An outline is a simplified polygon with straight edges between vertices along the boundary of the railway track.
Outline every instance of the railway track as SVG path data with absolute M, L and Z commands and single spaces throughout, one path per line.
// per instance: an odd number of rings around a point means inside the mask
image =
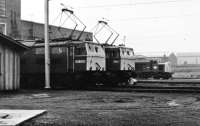
M 175 84 L 200 84 L 200 79 L 172 79 L 170 80 L 138 80 L 138 83 L 163 83 L 166 84 L 164 83 Z
M 158 92 L 175 93 L 200 93 L 200 81 L 199 79 L 193 80 L 187 80 L 181 79 L 183 80 L 138 80 L 137 84 L 132 86 L 126 87 L 96 87 L 88 88 L 88 90 L 105 91 L 112 91 L 129 92 L 133 92 L 131 91 L 140 92 Z
M 162 93 L 160 92 L 167 93 L 200 93 L 200 87 L 147 87 L 137 86 L 135 87 L 122 87 L 118 88 L 120 87 L 116 88 L 104 87 L 98 88 L 100 87 L 91 87 L 86 89 L 86 90 L 95 91 L 107 91 L 122 92 L 155 92 L 155 93 L 157 92 Z

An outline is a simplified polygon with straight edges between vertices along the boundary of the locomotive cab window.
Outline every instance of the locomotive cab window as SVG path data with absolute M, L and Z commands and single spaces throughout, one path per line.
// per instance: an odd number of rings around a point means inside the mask
M 124 55 L 125 51 L 124 53 L 124 49 L 122 52 L 122 55 Z
M 114 52 L 113 50 L 113 56 L 114 58 L 118 58 L 119 57 L 119 53 L 116 49 Z
M 89 44 L 88 45 L 89 51 L 93 52 L 95 50 L 93 45 Z
M 75 55 L 86 55 L 86 48 L 83 46 L 77 46 L 75 49 Z
M 51 48 L 51 53 L 54 54 L 63 54 L 65 52 L 65 48 L 63 47 L 55 47 Z
M 95 46 L 95 51 L 98 52 L 98 48 L 99 47 Z
M 89 46 L 89 50 L 91 50 L 91 46 L 89 44 L 88 48 Z
M 89 50 L 92 51 L 93 49 L 94 48 L 90 45 L 88 45 Z
M 119 53 L 121 53 L 117 50 L 107 50 L 106 57 L 109 58 L 119 58 Z

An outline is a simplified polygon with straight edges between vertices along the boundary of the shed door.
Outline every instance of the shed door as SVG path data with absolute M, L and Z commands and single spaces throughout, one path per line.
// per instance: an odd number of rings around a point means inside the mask
M 0 47 L 0 91 L 3 87 L 4 85 L 3 81 L 4 83 L 3 76 L 3 70 L 4 66 L 2 65 L 4 65 L 3 61 L 4 63 L 3 58 L 3 52 L 1 46 Z

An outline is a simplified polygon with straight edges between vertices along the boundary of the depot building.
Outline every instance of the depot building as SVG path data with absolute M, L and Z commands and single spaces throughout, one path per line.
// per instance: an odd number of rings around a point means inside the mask
M 0 33 L 0 91 L 15 90 L 19 89 L 20 87 L 20 54 L 27 49 L 29 48 L 24 45 L 5 35 Z

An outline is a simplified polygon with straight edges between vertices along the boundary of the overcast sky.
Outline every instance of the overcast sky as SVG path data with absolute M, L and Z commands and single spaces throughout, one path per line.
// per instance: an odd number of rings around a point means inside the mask
M 123 43 L 124 36 L 126 36 L 126 46 L 130 46 L 134 48 L 135 52 L 151 52 L 155 53 L 160 52 L 164 53 L 175 52 L 200 52 L 200 0 L 50 0 L 50 22 L 57 25 L 61 24 L 59 20 L 62 6 L 59 4 L 62 3 L 68 7 L 72 7 L 76 15 L 85 23 L 87 27 L 87 31 L 91 31 L 92 28 L 96 25 L 98 20 L 105 18 L 107 19 L 109 24 L 120 34 L 120 36 L 116 44 Z M 31 20 L 37 22 L 44 22 L 44 0 L 22 0 L 22 19 L 27 20 Z M 73 28 L 73 25 L 67 21 L 69 24 L 65 25 L 65 27 Z M 79 25 L 79 29 L 82 29 L 81 25 Z M 64 17 L 61 18 L 64 20 Z

